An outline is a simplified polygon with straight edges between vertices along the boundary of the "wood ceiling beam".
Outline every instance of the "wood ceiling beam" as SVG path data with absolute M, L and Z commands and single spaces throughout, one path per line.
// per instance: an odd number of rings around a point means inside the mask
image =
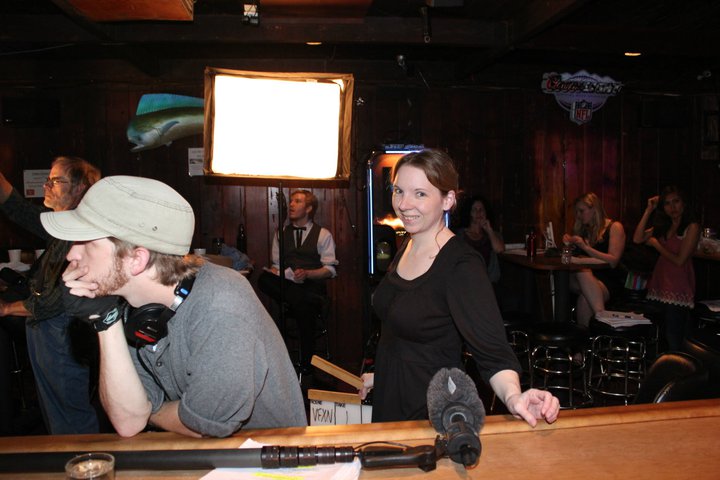
M 45 42 L 64 43 L 80 42 L 97 43 L 109 42 L 138 43 L 180 43 L 189 42 L 209 44 L 235 43 L 240 44 L 288 44 L 315 41 L 342 44 L 424 45 L 422 20 L 418 18 L 392 17 L 368 17 L 361 21 L 336 19 L 303 19 L 261 18 L 258 26 L 243 25 L 240 17 L 233 15 L 196 15 L 194 22 L 132 23 L 93 23 L 91 27 L 79 26 L 61 15 L 6 15 L 0 43 L 11 41 L 41 43 Z M 440 18 L 432 20 L 432 45 L 494 48 L 502 45 L 507 37 L 507 26 L 499 22 L 490 22 L 468 19 L 451 19 Z
M 718 44 L 720 44 L 720 31 L 716 30 L 695 31 L 692 35 L 681 35 L 675 31 L 666 29 L 644 28 L 635 28 L 631 30 L 620 26 L 596 26 L 560 25 L 544 34 L 522 43 L 521 48 L 525 50 L 554 50 L 565 51 L 569 50 L 592 53 L 622 53 L 628 51 L 639 51 L 644 54 L 693 57 L 708 56 L 718 57 Z
M 56 17 L 66 18 L 65 23 L 68 26 L 74 26 L 74 32 L 77 34 L 87 33 L 91 39 L 96 41 L 86 40 L 91 43 L 96 43 L 111 42 L 112 38 L 108 36 L 100 24 L 90 21 L 81 15 L 65 0 L 52 0 L 53 3 L 65 13 L 65 17 L 58 15 Z M 123 47 L 122 55 L 127 61 L 146 74 L 156 77 L 159 73 L 159 60 L 155 57 L 151 55 L 142 47 L 135 45 L 129 45 Z M 30 24 L 27 28 L 31 31 L 37 32 L 36 27 Z M 32 15 L 34 18 L 38 15 Z
M 530 39 L 558 23 L 590 0 L 536 0 L 529 3 L 516 14 L 509 23 L 507 30 L 508 34 L 504 44 L 489 51 L 484 52 L 469 59 L 460 73 L 463 77 L 475 73 L 493 63 L 514 49 L 517 45 Z

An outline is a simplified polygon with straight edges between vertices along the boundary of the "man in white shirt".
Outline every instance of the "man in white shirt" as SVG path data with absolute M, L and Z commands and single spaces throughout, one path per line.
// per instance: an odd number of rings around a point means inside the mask
M 288 209 L 289 224 L 284 227 L 284 266 L 292 270 L 292 277 L 286 274 L 286 279 L 283 285 L 283 299 L 288 308 L 288 314 L 297 320 L 300 339 L 300 370 L 304 373 L 310 373 L 310 360 L 313 354 L 316 320 L 321 311 L 326 295 L 325 280 L 336 276 L 335 244 L 331 232 L 312 221 L 319 205 L 317 197 L 309 190 L 296 190 L 291 193 Z M 280 301 L 280 279 L 278 275 L 280 259 L 278 234 L 274 236 L 272 248 L 272 266 L 269 272 L 264 272 L 259 279 L 260 290 L 278 302 Z

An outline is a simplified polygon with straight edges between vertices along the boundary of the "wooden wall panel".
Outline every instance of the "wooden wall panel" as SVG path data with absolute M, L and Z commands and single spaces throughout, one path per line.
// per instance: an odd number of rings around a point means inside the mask
M 648 196 L 656 192 L 663 182 L 672 180 L 693 188 L 693 195 L 703 200 L 706 220 L 720 230 L 720 200 L 714 189 L 720 184 L 718 159 L 700 159 L 701 121 L 676 129 L 640 127 L 639 110 L 643 96 L 628 93 L 610 99 L 587 126 L 574 125 L 553 98 L 534 89 L 489 91 L 478 88 L 429 88 L 399 79 L 397 85 L 379 85 L 357 81 L 355 94 L 352 173 L 348 188 L 312 188 L 321 201 L 317 221 L 330 229 L 338 245 L 339 277 L 329 283 L 332 301 L 331 342 L 335 360 L 350 367 L 359 365 L 370 318 L 366 272 L 365 165 L 373 149 L 384 143 L 419 143 L 448 150 L 457 162 L 463 190 L 488 196 L 498 216 L 498 225 L 508 242 L 521 242 L 530 224 L 540 228 L 552 220 L 558 237 L 572 225 L 571 200 L 588 189 L 600 194 L 609 213 L 631 230 L 641 214 Z M 53 89 L 52 94 L 61 101 L 62 125 L 56 128 L 11 128 L 0 125 L 0 170 L 19 186 L 24 168 L 46 168 L 55 154 L 76 154 L 96 162 L 105 175 L 130 174 L 157 178 L 173 186 L 192 203 L 198 217 L 193 245 L 209 247 L 212 237 L 222 236 L 229 245 L 234 245 L 239 222 L 246 226 L 249 254 L 257 266 L 250 280 L 255 285 L 262 267 L 269 263 L 272 236 L 277 226 L 276 186 L 227 185 L 187 175 L 187 148 L 202 146 L 202 136 L 190 137 L 153 150 L 132 154 L 125 131 L 142 93 L 166 91 L 197 96 L 202 90 L 202 76 L 191 77 L 180 67 L 178 75 L 147 81 L 93 83 L 88 80 Z M 37 240 L 17 230 L 0 214 L 0 262 L 8 245 L 36 248 Z M 16 91 L 3 85 L 0 94 L 9 95 Z M 687 97 L 692 105 L 700 102 Z M 120 72 L 129 80 L 132 74 Z

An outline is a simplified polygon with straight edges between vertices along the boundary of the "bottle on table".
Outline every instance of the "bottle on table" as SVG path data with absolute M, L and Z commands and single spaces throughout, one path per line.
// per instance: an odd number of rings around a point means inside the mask
M 535 231 L 535 227 L 531 227 L 528 234 L 526 241 L 526 256 L 529 258 L 535 258 L 537 250 L 537 236 Z
M 220 237 L 216 237 L 212 239 L 212 246 L 211 253 L 216 255 L 220 255 L 221 254 L 222 246 L 224 243 L 224 238 Z
M 236 244 L 236 248 L 241 252 L 246 253 L 247 251 L 247 242 L 246 235 L 244 227 L 244 224 L 240 223 L 238 229 Z

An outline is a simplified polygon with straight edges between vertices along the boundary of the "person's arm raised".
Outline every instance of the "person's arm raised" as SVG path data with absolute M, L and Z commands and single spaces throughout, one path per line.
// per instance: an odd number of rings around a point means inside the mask
M 11 194 L 13 189 L 13 187 L 8 181 L 1 171 L 0 173 L 0 204 L 4 204 Z
M 657 206 L 659 200 L 659 196 L 655 196 L 648 199 L 646 208 L 633 234 L 633 242 L 637 244 L 644 243 L 652 236 L 653 231 L 652 227 L 648 228 L 647 223 L 650 216 Z

